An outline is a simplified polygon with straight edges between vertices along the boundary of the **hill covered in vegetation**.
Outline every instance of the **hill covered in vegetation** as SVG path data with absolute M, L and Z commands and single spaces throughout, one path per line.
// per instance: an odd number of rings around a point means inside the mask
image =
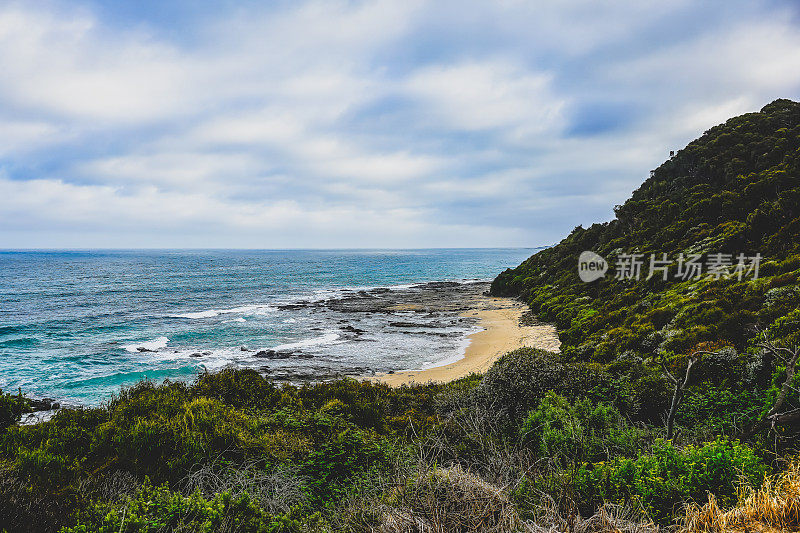
M 780 99 L 759 112 L 738 117 L 712 129 L 662 165 L 617 211 L 615 221 L 574 230 L 565 240 L 500 275 L 491 286 L 493 294 L 522 297 L 539 317 L 556 322 L 564 346 L 561 354 L 526 348 L 504 355 L 486 373 L 443 384 L 392 387 L 348 379 L 303 386 L 277 385 L 253 370 L 227 370 L 198 376 L 194 383 L 143 383 L 122 391 L 102 408 L 62 410 L 49 421 L 31 426 L 16 425 L 26 402 L 0 392 L 0 531 L 125 532 L 205 531 L 228 532 L 439 531 L 553 532 L 662 531 L 669 525 L 688 532 L 800 527 L 800 463 L 794 460 L 798 451 L 800 328 L 800 104 Z M 649 279 L 621 275 L 583 283 L 578 276 L 578 256 L 590 250 L 618 264 L 625 254 L 763 256 L 758 275 L 679 277 L 677 261 Z
M 772 337 L 786 339 L 796 331 L 786 323 L 799 321 L 800 292 L 797 286 L 800 263 L 800 103 L 778 99 L 757 112 L 739 116 L 713 128 L 662 164 L 623 205 L 615 206 L 616 219 L 585 228 L 578 226 L 559 244 L 534 255 L 519 266 L 503 273 L 492 283 L 492 294 L 522 297 L 541 318 L 556 322 L 565 352 L 576 359 L 608 362 L 625 355 L 647 356 L 660 349 L 684 354 L 700 343 L 720 343 L 744 352 L 756 337 L 755 329 L 767 330 Z M 698 279 L 680 277 L 678 258 L 699 254 L 702 262 L 719 254 L 729 254 L 735 267 L 737 256 L 763 256 L 757 279 L 753 275 L 715 279 L 704 274 Z M 583 283 L 578 276 L 578 256 L 583 251 L 593 251 L 613 262 L 623 254 L 642 254 L 641 279 L 618 279 L 608 276 L 592 283 Z M 666 282 L 660 270 L 648 280 L 650 255 L 671 261 Z

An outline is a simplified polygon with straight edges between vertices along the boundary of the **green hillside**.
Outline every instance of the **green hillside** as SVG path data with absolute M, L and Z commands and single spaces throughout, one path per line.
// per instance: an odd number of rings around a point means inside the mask
M 611 222 L 576 228 L 562 242 L 533 256 L 516 268 L 503 272 L 492 284 L 492 294 L 522 297 L 542 319 L 556 322 L 567 355 L 575 359 L 605 362 L 632 355 L 646 357 L 658 352 L 685 354 L 701 343 L 733 346 L 737 352 L 747 351 L 760 331 L 765 331 L 775 340 L 786 340 L 797 331 L 800 300 L 800 103 L 778 99 L 757 112 L 736 117 L 710 130 L 658 167 L 623 205 L 614 207 L 616 217 Z M 717 253 L 731 254 L 735 266 L 738 254 L 762 254 L 758 280 L 752 274 L 718 279 L 683 279 L 676 276 L 680 254 L 702 254 L 702 261 Z M 577 275 L 578 257 L 583 250 L 595 251 L 615 265 L 621 254 L 643 253 L 641 279 L 614 279 L 613 272 L 592 283 L 583 283 Z M 659 271 L 648 281 L 650 254 L 660 259 L 665 252 L 672 262 L 666 282 Z

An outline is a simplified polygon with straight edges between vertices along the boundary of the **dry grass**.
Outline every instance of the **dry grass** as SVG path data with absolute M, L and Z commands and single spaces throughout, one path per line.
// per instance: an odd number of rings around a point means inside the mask
M 288 512 L 291 508 L 304 500 L 303 485 L 305 480 L 295 471 L 288 467 L 280 467 L 266 470 L 256 461 L 239 465 L 235 468 L 228 467 L 217 461 L 208 464 L 196 466 L 179 484 L 182 492 L 187 496 L 197 491 L 209 499 L 218 493 L 228 492 L 234 497 L 238 497 L 245 493 L 269 513 L 276 514 Z
M 614 505 L 607 505 L 601 508 L 592 516 L 585 519 L 576 513 L 563 516 L 553 499 L 545 498 L 534 520 L 523 520 L 505 490 L 489 483 L 458 465 L 448 468 L 430 468 L 419 474 L 410 482 L 395 488 L 385 503 L 378 505 L 378 522 L 362 530 L 377 533 L 461 533 L 469 532 L 520 533 L 659 533 L 659 527 L 647 519 L 642 512 Z
M 525 530 L 512 502 L 506 492 L 458 466 L 444 469 L 432 468 L 421 473 L 407 485 L 397 488 L 389 499 L 392 505 L 382 511 L 379 530 L 385 533 L 438 532 L 465 531 L 508 532 Z
M 706 533 L 750 531 L 754 532 L 777 531 L 800 531 L 800 461 L 795 461 L 783 472 L 767 479 L 758 491 L 744 487 L 739 494 L 739 502 L 737 506 L 729 510 L 720 509 L 713 495 L 709 495 L 709 502 L 701 506 L 694 504 L 687 508 L 681 531 L 685 533 Z
M 564 516 L 559 510 L 559 506 L 550 498 L 544 497 L 534 520 L 526 523 L 527 531 L 534 533 L 659 533 L 660 528 L 646 517 L 642 511 L 635 509 L 611 504 L 607 504 L 602 507 L 593 515 L 585 519 L 575 512 L 568 514 Z

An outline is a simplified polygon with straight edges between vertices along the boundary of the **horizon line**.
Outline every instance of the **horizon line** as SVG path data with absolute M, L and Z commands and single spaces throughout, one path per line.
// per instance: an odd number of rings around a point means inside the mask
M 0 253 L 9 252 L 45 252 L 118 251 L 368 251 L 373 250 L 377 251 L 424 250 L 512 250 L 517 249 L 522 250 L 547 248 L 554 245 L 494 247 L 387 247 L 383 248 L 377 247 L 308 247 L 286 248 L 233 248 L 211 247 L 147 247 L 66 247 L 60 248 L 56 247 L 26 248 L 0 248 Z

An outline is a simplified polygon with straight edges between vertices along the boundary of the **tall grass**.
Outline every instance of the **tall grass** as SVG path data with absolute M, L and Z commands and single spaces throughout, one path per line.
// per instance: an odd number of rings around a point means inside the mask
M 760 488 L 754 490 L 744 483 L 739 493 L 739 500 L 736 506 L 726 510 L 721 509 L 713 495 L 709 495 L 709 501 L 704 505 L 691 504 L 687 508 L 681 529 L 682 533 L 709 533 L 736 530 L 762 531 L 767 528 L 773 528 L 782 531 L 800 531 L 800 461 L 796 460 L 784 471 L 767 478 Z

